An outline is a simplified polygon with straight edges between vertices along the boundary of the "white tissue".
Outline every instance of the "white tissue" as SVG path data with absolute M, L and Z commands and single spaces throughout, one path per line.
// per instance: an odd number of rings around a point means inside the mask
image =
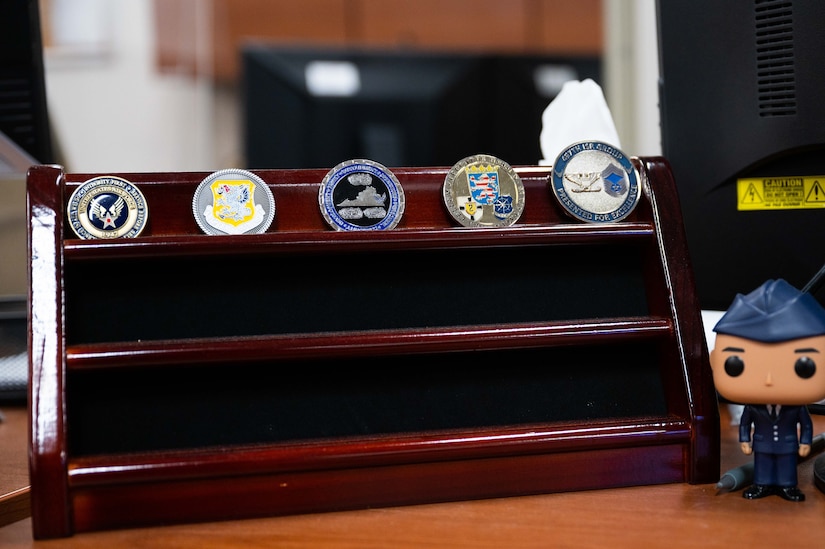
M 552 165 L 561 151 L 574 143 L 582 141 L 602 141 L 621 149 L 618 134 L 611 114 L 600 86 L 590 78 L 582 81 L 571 80 L 565 83 L 558 94 L 545 109 L 542 115 L 542 129 L 540 135 L 540 145 L 543 159 L 539 160 L 539 165 Z

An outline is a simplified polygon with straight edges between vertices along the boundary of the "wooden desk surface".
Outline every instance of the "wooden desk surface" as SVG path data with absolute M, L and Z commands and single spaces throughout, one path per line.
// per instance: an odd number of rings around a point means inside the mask
M 365 548 L 460 547 L 476 548 L 568 547 L 583 548 L 658 547 L 822 547 L 825 534 L 825 496 L 813 483 L 813 458 L 799 465 L 800 487 L 808 497 L 804 503 L 791 503 L 774 496 L 756 501 L 745 500 L 739 492 L 717 495 L 714 485 L 675 484 L 522 497 L 225 522 L 79 534 L 70 538 L 34 542 L 31 535 L 31 522 L 28 518 L 0 527 L 0 548 L 9 549 L 148 547 L 155 549 L 288 547 Z M 6 422 L 0 424 L 0 494 L 24 487 L 27 482 L 26 410 L 5 408 Z M 736 427 L 730 425 L 730 417 L 724 406 L 722 412 L 722 470 L 744 463 L 751 459 L 739 452 Z M 825 432 L 825 416 L 814 416 L 815 432 Z
M 27 412 L 24 407 L 11 408 L 4 406 L 0 406 L 0 412 L 4 420 L 0 422 L 0 527 L 30 516 L 30 509 L 28 489 L 29 483 L 28 460 L 28 426 Z M 0 547 L 4 547 L 4 543 L 0 542 Z

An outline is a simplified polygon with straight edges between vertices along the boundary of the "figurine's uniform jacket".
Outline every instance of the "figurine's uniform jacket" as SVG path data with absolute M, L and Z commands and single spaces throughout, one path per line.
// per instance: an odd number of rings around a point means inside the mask
M 741 416 L 739 438 L 740 442 L 751 442 L 751 427 L 753 427 L 754 483 L 760 485 L 797 486 L 797 453 L 800 444 L 811 444 L 813 436 L 813 422 L 805 406 L 784 405 L 780 407 L 777 418 L 773 420 L 766 405 L 746 405 Z

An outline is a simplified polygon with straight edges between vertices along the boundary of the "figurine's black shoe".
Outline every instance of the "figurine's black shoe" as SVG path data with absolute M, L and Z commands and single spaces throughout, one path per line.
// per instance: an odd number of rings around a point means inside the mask
M 789 501 L 800 502 L 805 501 L 805 497 L 804 493 L 799 490 L 795 485 L 794 487 L 789 487 L 781 488 L 777 490 L 777 494 L 784 499 Z
M 748 488 L 743 492 L 743 497 L 747 499 L 759 499 L 771 495 L 775 493 L 772 487 L 767 485 L 758 485 L 754 484 Z

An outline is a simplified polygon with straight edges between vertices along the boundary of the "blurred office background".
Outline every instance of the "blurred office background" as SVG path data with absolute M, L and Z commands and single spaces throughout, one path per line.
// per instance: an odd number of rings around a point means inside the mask
M 484 53 L 548 57 L 562 77 L 586 77 L 576 73 L 576 62 L 598 62 L 603 88 L 625 151 L 632 155 L 660 154 L 657 93 L 658 74 L 654 0 L 307 0 L 40 0 L 49 116 L 59 162 L 72 172 L 209 170 L 245 166 L 241 50 L 250 43 L 337 48 L 363 47 L 382 51 Z M 575 70 L 564 72 L 567 60 Z

